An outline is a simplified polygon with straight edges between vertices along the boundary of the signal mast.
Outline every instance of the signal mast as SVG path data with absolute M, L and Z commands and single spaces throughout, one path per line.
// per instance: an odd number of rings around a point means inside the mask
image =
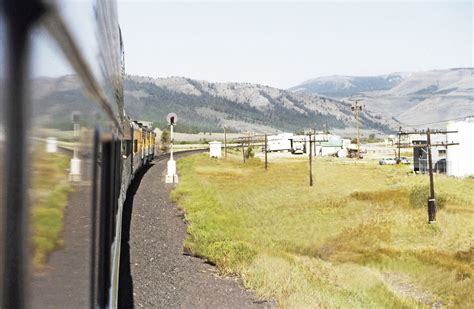
M 176 162 L 173 157 L 173 147 L 174 139 L 173 128 L 177 121 L 177 115 L 174 113 L 169 113 L 167 116 L 167 121 L 170 126 L 170 158 L 168 162 L 167 163 L 167 172 L 165 180 L 165 183 L 178 183 L 178 176 L 176 172 Z

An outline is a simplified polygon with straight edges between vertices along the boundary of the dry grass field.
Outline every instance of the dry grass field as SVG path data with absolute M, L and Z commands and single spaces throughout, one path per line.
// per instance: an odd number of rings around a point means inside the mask
M 317 158 L 314 163 L 314 187 L 308 187 L 307 158 L 273 160 L 266 172 L 260 159 L 252 159 L 243 165 L 236 154 L 217 161 L 202 154 L 180 159 L 178 165 L 181 183 L 172 193 L 172 198 L 185 210 L 189 236 L 184 244 L 187 250 L 216 264 L 223 274 L 241 276 L 246 287 L 255 290 L 259 297 L 275 299 L 281 307 L 302 308 L 314 307 L 369 308 L 413 308 L 436 305 L 469 308 L 474 306 L 474 193 L 474 179 L 456 179 L 441 175 L 434 177 L 440 206 L 436 225 L 427 224 L 426 202 L 428 177 L 424 175 L 412 175 L 407 166 L 380 166 L 374 161 L 362 162 Z

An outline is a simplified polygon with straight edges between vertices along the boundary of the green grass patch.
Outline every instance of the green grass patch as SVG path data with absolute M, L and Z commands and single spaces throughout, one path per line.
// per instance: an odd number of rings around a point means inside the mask
M 33 267 L 38 270 L 43 268 L 46 262 L 48 255 L 63 244 L 62 233 L 63 229 L 64 209 L 67 203 L 68 194 L 73 190 L 68 181 L 68 175 L 67 170 L 69 163 L 69 157 L 60 153 L 45 153 L 38 148 L 33 159 L 33 169 L 32 188 L 30 194 L 32 202 L 32 207 L 31 218 L 32 226 L 33 262 Z
M 239 153 L 235 153 L 226 160 L 213 160 L 204 155 L 191 156 L 177 161 L 181 182 L 172 193 L 172 199 L 185 210 L 188 224 L 188 235 L 184 245 L 193 254 L 207 259 L 216 265 L 222 273 L 241 276 L 247 288 L 254 289 L 261 298 L 275 298 L 281 307 L 414 308 L 439 304 L 461 307 L 473 307 L 474 270 L 474 179 L 455 179 L 440 175 L 435 176 L 436 195 L 439 207 L 437 225 L 427 225 L 428 176 L 408 174 L 409 166 L 379 166 L 375 162 L 361 163 L 356 161 L 317 158 L 314 162 L 314 186 L 308 187 L 307 163 L 305 159 L 273 160 L 267 172 L 259 159 L 252 159 L 243 164 Z

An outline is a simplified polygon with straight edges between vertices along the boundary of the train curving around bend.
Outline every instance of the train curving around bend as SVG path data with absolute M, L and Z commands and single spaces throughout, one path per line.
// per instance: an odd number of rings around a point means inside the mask
M 0 226 L 0 259 L 1 265 L 0 308 L 117 307 L 123 205 L 127 197 L 127 190 L 137 171 L 154 159 L 156 134 L 150 126 L 130 119 L 124 111 L 124 50 L 115 1 L 88 0 L 84 1 L 23 0 L 1 0 L 0 20 L 0 214 L 2 222 Z M 46 141 L 54 146 L 47 148 Z

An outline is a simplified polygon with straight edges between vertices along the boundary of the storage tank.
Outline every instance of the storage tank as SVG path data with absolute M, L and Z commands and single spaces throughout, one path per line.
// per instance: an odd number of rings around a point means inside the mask
M 464 121 L 448 123 L 447 131 L 458 131 L 458 133 L 449 133 L 447 140 L 449 142 L 456 142 L 460 144 L 447 147 L 447 176 L 465 177 L 474 175 L 474 118 L 468 118 Z

